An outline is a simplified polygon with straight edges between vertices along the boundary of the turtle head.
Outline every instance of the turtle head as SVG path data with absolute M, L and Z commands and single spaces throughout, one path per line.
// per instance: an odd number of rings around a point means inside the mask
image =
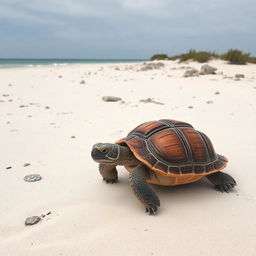
M 93 160 L 99 163 L 109 163 L 109 164 L 113 163 L 113 164 L 117 162 L 119 158 L 120 154 L 120 146 L 116 144 L 106 143 L 98 143 L 94 145 L 91 152 L 91 157 L 92 155 Z

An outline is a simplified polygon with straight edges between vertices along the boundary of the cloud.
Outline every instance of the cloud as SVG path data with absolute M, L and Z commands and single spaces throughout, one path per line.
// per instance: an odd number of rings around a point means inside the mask
M 20 47 L 26 47 L 26 43 L 29 38 L 38 45 L 51 38 L 52 42 L 48 47 L 54 47 L 64 41 L 70 49 L 77 47 L 85 48 L 97 45 L 98 49 L 111 49 L 111 46 L 128 51 L 135 51 L 136 46 L 143 51 L 143 47 L 149 51 L 156 49 L 177 49 L 186 45 L 205 45 L 201 42 L 207 42 L 207 46 L 214 48 L 214 42 L 209 42 L 206 38 L 217 41 L 232 45 L 235 38 L 239 38 L 240 45 L 249 46 L 248 40 L 256 39 L 254 27 L 256 26 L 255 14 L 256 10 L 256 4 L 254 0 L 244 0 L 242 4 L 240 0 L 214 0 L 210 1 L 200 0 L 181 1 L 177 0 L 98 0 L 91 1 L 85 0 L 13 0 L 1 0 L 0 11 L 0 24 L 1 41 L 8 42 L 10 36 L 20 43 Z M 11 52 L 14 43 L 10 44 L 6 43 L 0 52 Z M 233 42 L 230 38 L 231 33 Z

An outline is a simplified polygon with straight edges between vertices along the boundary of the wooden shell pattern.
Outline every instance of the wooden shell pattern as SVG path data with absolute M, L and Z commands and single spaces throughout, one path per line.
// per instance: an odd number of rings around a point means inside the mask
M 191 175 L 201 177 L 218 171 L 224 168 L 227 163 L 227 159 L 223 156 L 216 154 L 210 139 L 203 133 L 196 130 L 190 124 L 180 121 L 165 119 L 157 121 L 152 121 L 141 124 L 129 133 L 127 137 L 116 142 L 118 144 L 126 144 L 138 159 L 154 171 L 162 175 L 169 176 Z

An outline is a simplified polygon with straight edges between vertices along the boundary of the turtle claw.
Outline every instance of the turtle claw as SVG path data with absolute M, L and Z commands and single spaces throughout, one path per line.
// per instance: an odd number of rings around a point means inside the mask
M 104 180 L 107 184 L 108 183 L 112 184 L 117 182 L 118 180 L 118 178 L 103 178 L 103 182 Z
M 151 205 L 152 206 L 147 206 L 145 210 L 145 212 L 149 214 L 150 215 L 155 215 L 157 211 L 157 206 Z
M 231 192 L 236 184 L 237 183 L 226 183 L 228 184 L 215 185 L 215 189 L 218 191 L 223 192 L 221 193 L 226 192 L 228 193 Z

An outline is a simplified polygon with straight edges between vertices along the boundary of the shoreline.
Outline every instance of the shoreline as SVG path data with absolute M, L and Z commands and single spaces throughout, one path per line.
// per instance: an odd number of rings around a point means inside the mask
M 76 59 L 0 59 L 0 69 L 10 68 L 27 67 L 27 68 L 34 67 L 55 66 L 61 66 L 81 64 L 112 64 L 133 63 L 142 62 L 146 60 L 125 59 Z

